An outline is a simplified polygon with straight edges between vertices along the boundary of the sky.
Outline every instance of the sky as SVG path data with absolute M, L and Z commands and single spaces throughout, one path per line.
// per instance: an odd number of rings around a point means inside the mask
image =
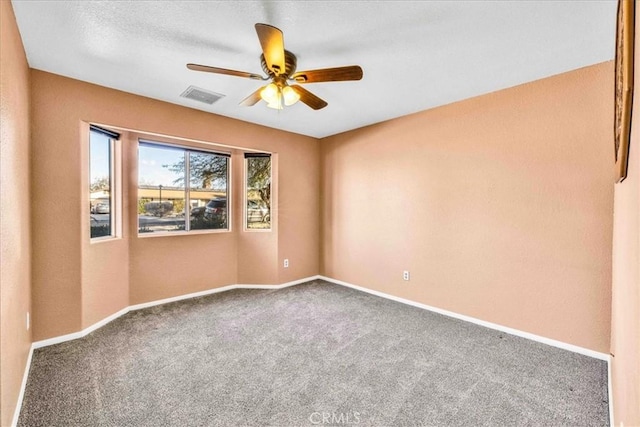
M 105 135 L 95 132 L 90 132 L 90 182 L 92 183 L 101 178 L 108 177 L 110 161 L 109 156 L 109 138 Z
M 184 151 L 181 149 L 174 149 L 155 146 L 151 147 L 139 145 L 138 150 L 139 159 L 138 164 L 139 168 L 138 173 L 140 185 L 160 185 L 172 187 L 177 185 L 173 182 L 178 178 L 183 177 L 182 173 L 178 174 L 171 171 L 162 165 L 171 165 L 182 161 L 184 156 Z
M 168 187 L 175 187 L 180 186 L 174 183 L 179 178 L 184 178 L 183 174 L 170 171 L 165 165 L 171 165 L 182 161 L 184 157 L 184 150 L 180 148 L 176 149 L 159 145 L 150 146 L 141 144 L 138 147 L 138 181 L 139 185 L 146 185 L 155 186 L 162 185 Z M 105 135 L 95 132 L 90 132 L 90 182 L 94 182 L 98 179 L 109 176 L 109 138 Z
M 152 185 L 175 186 L 174 181 L 181 175 L 170 171 L 169 169 L 162 166 L 174 164 L 182 160 L 184 154 L 184 150 L 179 150 L 160 147 L 150 147 L 139 145 L 139 183 L 145 185 Z M 101 178 L 108 177 L 110 161 L 109 138 L 108 136 L 95 132 L 90 132 L 90 181 L 92 183 Z

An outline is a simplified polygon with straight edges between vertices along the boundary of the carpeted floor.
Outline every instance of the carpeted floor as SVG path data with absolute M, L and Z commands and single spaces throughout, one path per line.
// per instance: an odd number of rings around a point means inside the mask
M 274 291 L 256 290 L 236 290 L 128 313 L 84 338 L 35 351 L 18 426 L 294 426 L 317 425 L 399 426 L 408 425 L 455 426 L 545 425 L 608 426 L 607 366 L 604 362 L 332 284 L 318 281 Z

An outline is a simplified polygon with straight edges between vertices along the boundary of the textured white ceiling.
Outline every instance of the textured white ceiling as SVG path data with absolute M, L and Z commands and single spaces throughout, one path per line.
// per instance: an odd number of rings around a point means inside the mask
M 229 117 L 315 137 L 323 137 L 608 60 L 614 58 L 616 1 L 545 1 L 145 1 L 44 1 L 12 0 L 30 67 Z M 185 65 L 190 62 L 263 74 L 259 60 L 261 51 L 254 27 L 257 22 L 274 25 L 284 32 L 285 47 L 298 57 L 298 70 L 358 64 L 365 70 L 362 81 L 306 84 L 306 88 L 330 103 L 324 110 L 315 111 L 300 103 L 281 111 L 269 109 L 262 101 L 253 107 L 242 107 L 237 104 L 264 83 L 255 80 L 191 71 Z M 211 106 L 178 96 L 190 85 L 227 95 Z

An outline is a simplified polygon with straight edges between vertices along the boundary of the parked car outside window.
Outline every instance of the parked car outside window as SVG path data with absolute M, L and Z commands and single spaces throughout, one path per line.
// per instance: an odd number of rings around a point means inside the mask
M 98 203 L 94 208 L 94 213 L 99 214 L 106 214 L 110 213 L 110 208 L 109 204 L 103 203 Z
M 225 198 L 217 198 L 209 201 L 205 207 L 204 217 L 209 219 L 218 217 L 218 218 L 222 217 L 226 217 L 227 211 L 227 202 Z
M 195 207 L 191 208 L 190 213 L 191 217 L 195 218 L 199 218 L 203 216 L 205 212 L 205 206 L 197 206 L 199 207 Z
M 260 202 L 256 200 L 249 200 L 247 207 L 247 222 L 264 222 L 269 219 L 268 217 L 269 209 Z

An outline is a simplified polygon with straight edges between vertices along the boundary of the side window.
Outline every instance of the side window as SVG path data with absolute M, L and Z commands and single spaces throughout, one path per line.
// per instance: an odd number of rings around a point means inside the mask
M 229 155 L 195 150 L 168 144 L 140 141 L 138 148 L 138 234 L 149 233 L 202 230 L 228 230 L 228 183 Z
M 92 239 L 112 237 L 116 237 L 117 233 L 116 220 L 117 203 L 116 184 L 116 143 L 120 134 L 94 126 L 90 127 L 89 153 L 90 163 L 89 167 L 90 173 L 90 207 L 90 235 Z
M 271 157 L 269 154 L 257 153 L 245 153 L 245 224 L 247 230 L 271 230 Z

